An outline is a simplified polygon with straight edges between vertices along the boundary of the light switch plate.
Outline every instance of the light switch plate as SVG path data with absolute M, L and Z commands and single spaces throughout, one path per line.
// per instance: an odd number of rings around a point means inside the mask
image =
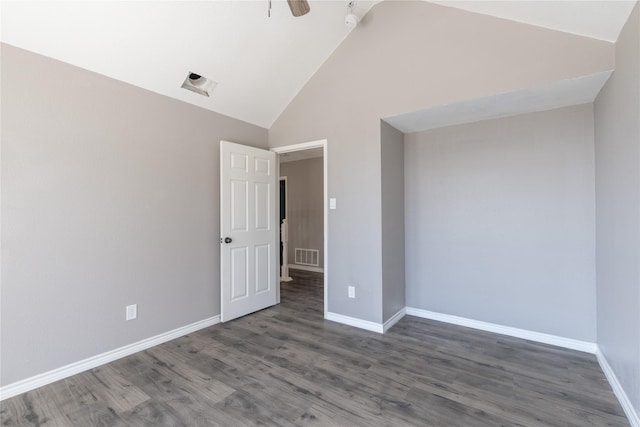
M 330 198 L 329 201 L 329 209 L 335 210 L 336 208 L 336 198 Z
M 137 304 L 133 304 L 126 307 L 126 320 L 132 320 L 137 318 Z

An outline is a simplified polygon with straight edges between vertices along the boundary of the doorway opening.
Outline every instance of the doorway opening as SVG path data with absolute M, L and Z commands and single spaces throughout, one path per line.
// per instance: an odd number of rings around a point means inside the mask
M 324 316 L 326 319 L 328 302 L 328 249 L 327 140 L 320 140 L 270 149 L 278 155 L 278 166 L 280 181 L 278 195 L 279 216 L 281 228 L 280 251 L 281 280 L 286 282 L 290 275 L 323 273 L 324 303 Z
M 289 274 L 288 237 L 288 229 L 289 225 L 287 219 L 287 176 L 280 176 L 279 181 L 279 234 L 280 238 L 279 251 L 280 261 L 279 265 L 280 271 L 280 282 L 288 282 L 292 280 Z

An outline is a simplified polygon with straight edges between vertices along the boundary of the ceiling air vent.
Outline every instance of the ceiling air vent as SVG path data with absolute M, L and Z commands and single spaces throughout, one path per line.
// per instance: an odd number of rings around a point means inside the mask
M 181 87 L 207 97 L 209 97 L 211 93 L 215 88 L 217 86 L 217 82 L 206 78 L 200 75 L 195 73 L 189 72 L 183 83 Z

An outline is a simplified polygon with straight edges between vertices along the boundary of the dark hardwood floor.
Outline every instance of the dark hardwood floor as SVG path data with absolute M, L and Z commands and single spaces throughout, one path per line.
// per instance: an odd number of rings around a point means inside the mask
M 4 426 L 200 426 L 286 425 L 385 426 L 407 425 L 430 426 L 625 426 L 629 425 L 593 355 L 408 316 L 382 335 L 323 320 L 322 278 L 319 274 L 295 272 L 294 282 L 282 284 L 282 304 L 225 324 L 217 325 L 24 394 L 1 402 L 1 421 Z

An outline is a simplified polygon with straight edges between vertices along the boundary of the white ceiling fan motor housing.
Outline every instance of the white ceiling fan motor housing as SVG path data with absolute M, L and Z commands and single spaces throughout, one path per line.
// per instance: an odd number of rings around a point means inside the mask
M 357 26 L 359 22 L 359 18 L 354 14 L 352 13 L 348 13 L 345 17 L 345 25 L 352 28 Z

